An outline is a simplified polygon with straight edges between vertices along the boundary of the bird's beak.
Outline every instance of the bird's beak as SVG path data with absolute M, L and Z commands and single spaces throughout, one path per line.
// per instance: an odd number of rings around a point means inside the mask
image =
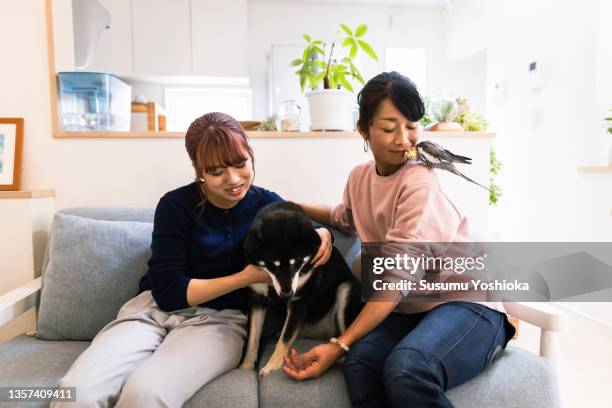
M 415 147 L 413 147 L 405 151 L 405 159 L 408 160 L 416 160 L 417 156 L 417 152 Z

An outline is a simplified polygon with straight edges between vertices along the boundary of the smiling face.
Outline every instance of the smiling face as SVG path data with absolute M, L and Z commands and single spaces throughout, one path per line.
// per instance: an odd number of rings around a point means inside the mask
M 246 195 L 252 183 L 254 176 L 253 164 L 249 156 L 245 154 L 246 159 L 229 165 L 217 165 L 207 166 L 202 178 L 206 181 L 203 187 L 208 201 L 218 208 L 230 208 L 238 204 Z
M 388 97 L 382 101 L 377 108 L 371 124 L 367 130 L 359 129 L 361 136 L 368 141 L 374 157 L 379 175 L 386 176 L 392 174 L 406 161 L 405 152 L 411 148 L 418 140 L 422 131 L 422 126 L 417 122 L 410 121 L 397 109 Z
M 196 174 L 196 179 L 200 181 L 200 186 L 203 197 L 201 205 L 208 201 L 213 205 L 219 208 L 230 208 L 236 205 L 246 196 L 254 178 L 254 156 L 246 135 L 239 122 L 229 115 L 218 112 L 210 112 L 194 120 L 187 130 L 185 145 Z

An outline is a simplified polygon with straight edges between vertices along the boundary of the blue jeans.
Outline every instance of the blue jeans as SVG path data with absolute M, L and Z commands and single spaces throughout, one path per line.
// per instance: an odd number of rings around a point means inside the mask
M 427 312 L 408 315 L 393 313 L 371 332 L 352 346 L 346 357 L 344 368 L 344 376 L 353 407 L 453 407 L 445 395 L 445 391 L 464 383 L 481 373 L 505 347 L 515 330 L 504 314 L 479 304 L 464 302 L 450 302 L 438 306 Z

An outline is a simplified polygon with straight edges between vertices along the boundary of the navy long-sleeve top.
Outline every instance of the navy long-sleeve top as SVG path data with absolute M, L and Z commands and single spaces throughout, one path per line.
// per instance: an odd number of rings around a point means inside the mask
M 251 187 L 244 198 L 235 206 L 229 209 L 219 209 L 207 201 L 203 207 L 198 205 L 201 200 L 198 183 L 194 182 L 167 193 L 160 199 L 155 212 L 151 249 L 152 254 L 148 264 L 149 270 L 140 280 L 139 291 L 151 290 L 157 304 L 163 311 L 173 311 L 190 307 L 187 301 L 187 286 L 192 278 L 209 279 L 231 275 L 242 270 L 246 265 L 242 248 L 244 238 L 258 210 L 270 203 L 283 200 L 277 194 L 256 186 Z M 246 289 L 239 289 L 199 305 L 216 309 L 246 309 Z

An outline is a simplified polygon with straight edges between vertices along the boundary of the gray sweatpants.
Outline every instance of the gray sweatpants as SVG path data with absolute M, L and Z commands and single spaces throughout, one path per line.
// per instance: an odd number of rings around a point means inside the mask
M 170 313 L 163 312 L 157 306 L 150 292 L 146 291 L 127 302 L 119 311 L 117 319 L 111 322 L 98 333 L 89 347 L 78 358 L 67 373 L 58 383 L 63 387 L 76 387 L 76 402 L 54 403 L 51 407 L 104 407 L 108 406 L 127 407 L 180 407 L 201 387 L 220 375 L 238 366 L 242 353 L 246 333 L 245 329 L 247 318 L 243 312 L 233 309 L 217 310 L 208 308 L 194 307 Z

